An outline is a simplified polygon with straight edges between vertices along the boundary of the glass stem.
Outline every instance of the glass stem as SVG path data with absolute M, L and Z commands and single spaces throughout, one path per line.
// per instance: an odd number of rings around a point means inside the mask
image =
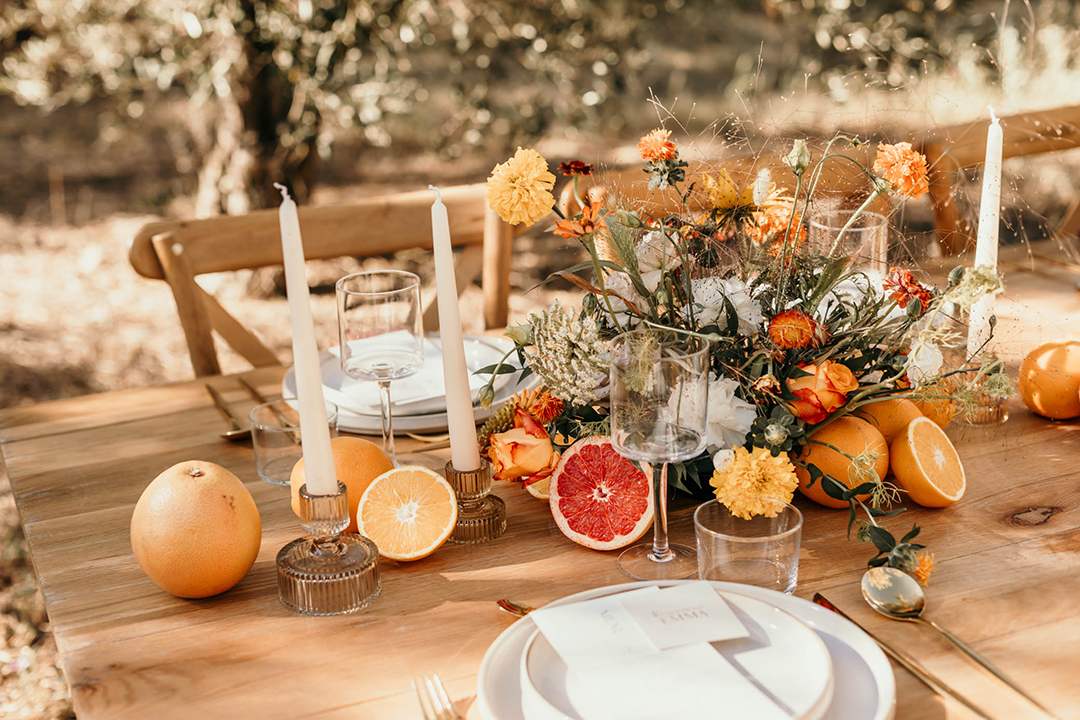
M 649 558 L 656 562 L 665 562 L 671 559 L 673 554 L 669 548 L 666 505 L 667 499 L 667 473 L 668 463 L 653 464 L 654 523 L 654 533 L 653 548 Z
M 394 438 L 392 424 L 392 416 L 390 402 L 390 381 L 379 381 L 382 428 L 382 435 L 384 450 L 395 467 L 398 466 L 394 445 Z

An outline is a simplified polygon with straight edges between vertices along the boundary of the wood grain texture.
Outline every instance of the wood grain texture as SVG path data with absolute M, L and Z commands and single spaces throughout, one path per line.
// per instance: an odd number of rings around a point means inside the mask
M 249 445 L 224 443 L 217 436 L 224 426 L 199 381 L 54 402 L 0 412 L 0 445 L 80 718 L 285 718 L 352 719 L 419 718 L 409 676 L 439 671 L 465 717 L 476 720 L 475 677 L 486 647 L 513 621 L 493 604 L 503 596 L 538 606 L 574 592 L 624 581 L 612 553 L 596 553 L 564 539 L 543 504 L 509 483 L 495 488 L 508 504 L 508 531 L 495 542 L 475 547 L 446 545 L 430 558 L 411 564 L 383 563 L 383 593 L 373 605 L 357 614 L 335 618 L 301 618 L 288 612 L 277 602 L 274 557 L 280 547 L 301 533 L 284 489 L 259 481 Z M 928 587 L 929 614 L 971 644 L 1065 719 L 1080 718 L 1080 484 L 1080 421 L 1050 422 L 1034 416 L 1014 400 L 1009 423 L 989 431 L 950 427 L 968 474 L 968 495 L 951 509 L 931 510 L 915 507 L 889 524 L 899 530 L 918 522 L 939 566 Z M 157 589 L 137 567 L 129 547 L 128 528 L 133 505 L 151 479 L 173 463 L 194 458 L 218 462 L 237 474 L 251 491 L 263 516 L 263 544 L 254 569 L 237 587 L 217 597 L 196 602 L 174 598 Z M 1001 718 L 1037 717 L 1029 707 L 930 630 L 881 618 L 864 605 L 857 588 L 870 548 L 844 539 L 847 515 L 796 499 L 805 516 L 798 597 L 821 591 L 861 623 L 916 657 L 937 674 Z M 1080 293 L 1067 284 L 1019 270 L 1007 278 L 1007 295 L 998 303 L 1003 353 L 1012 362 L 1040 342 L 1080 330 Z M 898 668 L 899 720 L 968 717 Z M 670 527 L 673 541 L 693 543 L 692 504 L 673 502 Z M 254 403 L 232 378 L 210 379 L 239 414 Z M 265 394 L 279 393 L 282 368 L 260 368 L 244 375 Z M 445 451 L 409 457 L 436 469 L 445 462 Z M 398 452 L 416 451 L 417 443 L 401 437 Z

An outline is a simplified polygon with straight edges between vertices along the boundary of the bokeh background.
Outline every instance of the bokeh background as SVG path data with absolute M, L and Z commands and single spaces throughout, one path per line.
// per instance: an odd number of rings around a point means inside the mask
M 1080 7 L 1066 0 L 462 0 L 4 0 L 0 5 L 0 408 L 86 393 L 188 379 L 193 375 L 168 286 L 139 278 L 127 263 L 125 248 L 140 226 L 156 219 L 242 213 L 277 203 L 270 183 L 285 182 L 302 203 L 325 204 L 427 185 L 478 182 L 517 145 L 533 145 L 554 162 L 578 158 L 610 167 L 633 160 L 637 136 L 664 121 L 690 153 L 779 152 L 784 138 L 846 133 L 872 139 L 902 139 L 919 130 L 983 118 L 990 103 L 1003 115 L 1080 103 Z M 74 717 L 9 490 L 0 478 L 0 717 L 61 718 Z M 1004 216 L 1011 241 L 1039 240 L 1080 193 L 1080 154 L 1074 151 L 1005 162 Z M 202 282 L 287 358 L 288 322 L 279 279 L 272 270 L 211 276 Z M 550 271 L 574 261 L 576 249 L 538 229 L 515 242 L 511 319 L 548 300 L 559 286 L 536 287 Z M 932 239 L 929 201 L 908 203 L 901 221 L 906 232 Z M 365 261 L 364 266 L 405 265 L 430 278 L 430 258 L 416 252 Z M 309 267 L 311 283 L 326 286 L 361 263 L 349 260 Z M 978 177 L 971 176 L 957 194 L 963 213 L 976 216 Z M 320 332 L 333 326 L 332 300 L 316 298 Z M 243 362 L 223 352 L 225 371 L 243 370 Z M 462 299 L 479 307 L 478 289 Z

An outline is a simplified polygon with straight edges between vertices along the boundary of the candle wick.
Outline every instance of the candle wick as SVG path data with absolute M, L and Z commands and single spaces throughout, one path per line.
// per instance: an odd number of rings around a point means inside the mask
M 440 189 L 433 185 L 429 185 L 428 188 L 434 192 L 436 196 L 436 201 L 442 203 Z
M 993 123 L 998 123 L 998 118 L 995 113 L 994 109 L 992 106 L 988 106 L 989 111 L 991 119 Z
M 286 186 L 280 183 L 275 182 L 272 186 L 280 191 L 283 201 L 287 201 L 291 200 L 288 190 Z

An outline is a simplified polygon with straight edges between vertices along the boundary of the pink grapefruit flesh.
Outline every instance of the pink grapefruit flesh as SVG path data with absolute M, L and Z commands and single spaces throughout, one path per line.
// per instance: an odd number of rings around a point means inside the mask
M 607 435 L 579 440 L 565 452 L 550 479 L 549 502 L 553 516 L 561 531 L 572 541 L 589 548 L 599 550 L 612 550 L 624 547 L 638 540 L 652 525 L 654 511 L 649 478 L 630 461 L 617 453 Z

